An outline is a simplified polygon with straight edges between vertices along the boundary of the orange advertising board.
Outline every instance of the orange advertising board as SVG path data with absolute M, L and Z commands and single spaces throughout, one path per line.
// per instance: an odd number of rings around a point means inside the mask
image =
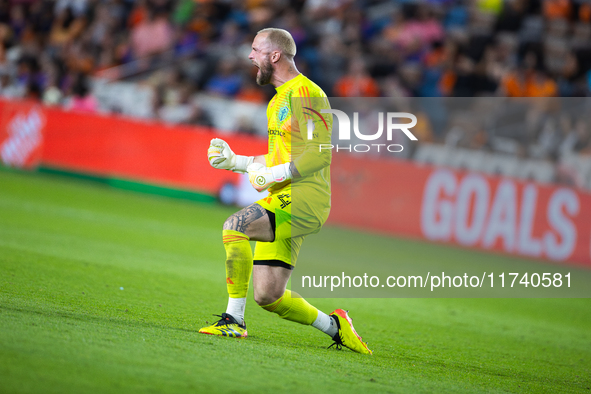
M 332 207 L 329 223 L 401 236 L 410 237 L 527 257 L 591 266 L 591 193 L 557 185 L 546 185 L 416 164 L 408 161 L 335 153 L 331 169 L 332 191 Z M 40 165 L 99 176 L 120 178 L 216 195 L 226 182 L 238 183 L 238 175 L 228 171 L 214 170 L 207 161 L 206 153 L 210 139 L 222 136 L 237 154 L 266 154 L 267 143 L 265 139 L 242 135 L 221 135 L 207 128 L 165 125 L 116 117 L 75 113 L 38 106 L 32 103 L 0 101 L 0 158 L 5 165 L 24 168 Z
M 206 154 L 210 139 L 220 135 L 207 128 L 179 126 L 167 126 L 160 123 L 131 120 L 114 116 L 105 116 L 66 112 L 58 109 L 46 109 L 46 135 L 42 159 L 42 165 L 88 173 L 95 175 L 121 178 L 179 188 L 216 194 L 224 183 L 237 181 L 237 175 L 229 171 L 217 171 L 209 165 Z M 267 148 L 265 140 L 241 135 L 224 135 L 223 138 L 234 148 L 237 153 L 264 154 Z

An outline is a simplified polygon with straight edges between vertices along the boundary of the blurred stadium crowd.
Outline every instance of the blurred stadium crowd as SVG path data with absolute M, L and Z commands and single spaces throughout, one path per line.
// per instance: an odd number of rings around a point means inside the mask
M 297 67 L 333 97 L 584 97 L 591 96 L 591 3 L 585 0 L 275 0 L 7 0 L 0 2 L 0 96 L 7 98 L 28 98 L 81 111 L 117 112 L 175 123 L 197 124 L 250 133 L 266 133 L 264 121 L 253 121 L 251 114 L 256 112 L 264 118 L 264 105 L 275 91 L 270 87 L 260 88 L 254 83 L 256 71 L 247 58 L 255 32 L 270 25 L 290 30 L 298 46 Z M 500 127 L 462 127 L 453 121 L 443 127 L 432 117 L 420 140 L 454 147 L 478 149 L 555 162 L 571 154 L 591 152 L 591 126 L 583 113 L 558 114 L 540 119 L 533 115 L 519 122 L 527 128 L 504 127 L 504 135 L 495 134 Z M 228 111 L 228 105 L 238 105 L 238 110 Z M 229 112 L 235 116 L 228 124 Z

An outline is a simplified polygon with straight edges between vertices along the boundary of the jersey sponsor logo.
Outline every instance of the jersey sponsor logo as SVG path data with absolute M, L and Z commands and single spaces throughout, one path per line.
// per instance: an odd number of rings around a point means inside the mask
M 283 131 L 274 129 L 269 129 L 268 131 L 268 135 L 274 135 L 278 136 L 283 137 L 285 133 Z

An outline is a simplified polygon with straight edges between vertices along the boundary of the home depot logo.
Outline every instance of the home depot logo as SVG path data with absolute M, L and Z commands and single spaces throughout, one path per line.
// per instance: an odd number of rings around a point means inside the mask
M 15 167 L 25 167 L 28 163 L 34 151 L 38 149 L 42 143 L 42 131 L 45 121 L 43 114 L 39 109 L 33 108 L 28 113 L 25 111 L 20 111 L 8 122 L 7 129 L 8 136 L 4 141 L 0 141 L 0 161 L 7 165 Z

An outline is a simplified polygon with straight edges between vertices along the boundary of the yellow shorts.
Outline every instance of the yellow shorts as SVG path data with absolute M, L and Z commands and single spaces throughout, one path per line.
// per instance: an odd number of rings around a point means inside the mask
M 256 202 L 258 204 L 271 213 L 271 220 L 274 220 L 275 230 L 275 240 L 272 242 L 256 242 L 254 256 L 254 264 L 259 265 L 282 266 L 287 268 L 294 269 L 301 246 L 306 235 L 318 232 L 322 226 L 321 221 L 309 216 L 305 219 L 297 218 L 293 221 L 292 214 L 292 210 L 291 185 L 290 185 Z

